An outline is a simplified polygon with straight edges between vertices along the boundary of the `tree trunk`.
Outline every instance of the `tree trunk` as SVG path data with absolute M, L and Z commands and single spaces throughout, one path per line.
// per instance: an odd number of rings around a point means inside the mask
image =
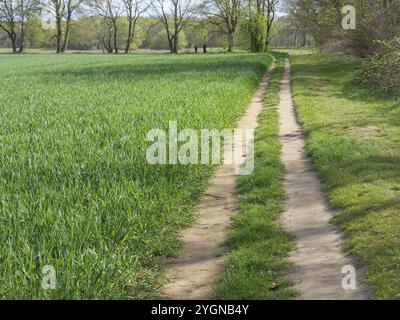
M 128 36 L 126 45 L 125 50 L 126 55 L 128 53 L 129 53 L 131 45 L 131 43 L 133 39 L 133 24 L 131 20 L 129 20 L 128 29 Z
M 179 34 L 175 35 L 173 43 L 173 53 L 177 54 L 178 52 L 178 42 L 179 36 L 177 35 Z
M 295 30 L 294 39 L 294 41 L 293 46 L 296 47 L 297 42 L 298 30 Z
M 108 31 L 107 46 L 107 50 L 110 55 L 113 52 L 112 41 L 111 42 L 112 36 L 112 31 L 110 28 Z
M 66 29 L 64 41 L 62 48 L 62 52 L 64 52 L 68 50 L 69 38 L 70 29 L 68 25 L 66 28 Z
M 20 36 L 21 34 L 21 40 L 20 45 L 18 51 L 18 53 L 22 53 L 24 49 L 24 43 L 25 33 L 24 22 L 22 22 L 21 25 L 21 31 Z
M 228 52 L 232 52 L 233 50 L 233 33 L 229 32 L 228 35 Z
M 56 53 L 60 53 L 62 48 L 62 29 L 61 16 L 57 16 L 56 21 L 57 32 L 56 35 Z
M 114 49 L 116 54 L 120 53 L 119 52 L 118 50 L 117 33 L 117 28 L 116 21 L 114 21 L 113 24 L 114 33 L 113 36 Z
M 169 35 L 168 37 L 168 41 L 170 49 L 170 53 L 174 53 L 174 44 L 173 40 Z
M 303 35 L 303 39 L 302 46 L 305 47 L 307 43 L 307 37 L 304 31 Z
M 61 50 L 61 52 L 64 52 L 68 50 L 69 37 L 71 24 L 71 16 L 70 13 L 67 17 L 66 26 L 66 28 L 64 36 L 64 41 Z
M 12 46 L 12 52 L 13 54 L 17 53 L 16 37 L 16 35 L 11 35 L 10 38 Z
M 178 2 L 177 0 L 174 4 L 174 28 L 173 47 L 173 53 L 177 54 L 178 52 L 178 43 L 179 35 L 180 29 L 179 31 L 180 25 L 178 15 Z
M 103 53 L 107 53 L 109 54 L 113 52 L 112 46 L 111 43 L 111 35 L 109 30 L 106 35 L 105 33 L 102 40 L 103 44 L 102 48 L 103 52 Z M 106 42 L 106 36 L 107 37 L 107 40 Z M 104 51 L 106 50 L 107 52 Z
M 251 32 L 250 37 L 251 48 L 251 52 L 255 52 L 255 42 L 253 32 Z

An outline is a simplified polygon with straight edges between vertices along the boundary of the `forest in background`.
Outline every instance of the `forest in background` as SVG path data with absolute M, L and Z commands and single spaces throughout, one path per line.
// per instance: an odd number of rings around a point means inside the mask
M 43 3 L 39 0 L 0 0 L 0 47 L 12 48 L 13 52 L 21 52 L 26 48 L 36 48 L 55 49 L 57 53 L 69 50 L 102 50 L 107 53 L 130 52 L 137 49 L 169 50 L 176 53 L 179 49 L 190 48 L 196 50 L 202 46 L 225 48 L 231 52 L 234 47 L 255 52 L 265 51 L 269 46 L 298 46 L 315 45 L 323 51 L 332 52 L 342 52 L 362 57 L 368 57 L 385 47 L 385 41 L 394 41 L 400 34 L 400 0 L 152 0 L 47 0 Z M 349 12 L 348 6 L 354 8 L 355 28 L 343 29 L 343 20 Z
M 101 50 L 106 53 L 129 52 L 136 49 L 169 50 L 173 52 L 186 48 L 194 51 L 203 46 L 226 49 L 231 52 L 234 47 L 245 50 L 263 52 L 270 44 L 276 46 L 301 45 L 312 45 L 314 40 L 282 13 L 284 1 L 274 0 L 208 0 L 204 1 L 186 0 L 158 0 L 154 1 L 138 0 L 49 0 L 43 3 L 38 0 L 0 0 L 0 47 L 12 49 L 14 53 L 23 52 L 24 48 L 53 49 L 60 53 L 69 50 Z

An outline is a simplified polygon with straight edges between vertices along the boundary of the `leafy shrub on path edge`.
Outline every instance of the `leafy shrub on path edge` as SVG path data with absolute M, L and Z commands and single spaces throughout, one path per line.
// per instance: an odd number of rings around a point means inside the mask
M 399 96 L 400 88 L 400 36 L 389 41 L 381 41 L 379 42 L 384 48 L 382 52 L 367 60 L 363 64 L 361 70 L 356 73 L 354 81 L 358 85 L 381 92 Z

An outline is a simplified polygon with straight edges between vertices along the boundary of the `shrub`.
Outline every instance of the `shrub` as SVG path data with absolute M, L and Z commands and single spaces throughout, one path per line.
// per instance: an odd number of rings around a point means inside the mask
M 367 88 L 373 89 L 377 91 L 399 95 L 400 89 L 400 37 L 397 37 L 389 41 L 379 41 L 379 43 L 383 48 L 381 52 L 373 57 L 365 61 L 360 71 L 355 75 L 355 82 L 360 85 Z

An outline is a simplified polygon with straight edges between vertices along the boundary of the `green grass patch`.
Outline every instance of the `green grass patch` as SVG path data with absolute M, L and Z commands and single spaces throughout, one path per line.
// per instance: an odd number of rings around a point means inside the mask
M 238 181 L 239 205 L 240 212 L 234 219 L 228 241 L 230 251 L 226 270 L 218 284 L 216 296 L 220 299 L 286 299 L 294 296 L 290 282 L 284 277 L 283 273 L 288 264 L 286 257 L 293 248 L 292 238 L 275 222 L 283 210 L 283 203 L 285 195 L 282 183 L 284 168 L 280 160 L 281 147 L 278 136 L 279 128 L 279 120 L 277 110 L 279 99 L 280 82 L 284 73 L 283 54 L 276 54 L 278 64 L 269 82 L 267 92 L 264 98 L 265 107 L 259 120 L 259 127 L 256 131 L 255 144 L 255 169 L 252 175 L 240 177 Z
M 178 121 L 178 129 L 231 128 L 242 114 L 271 59 L 269 54 L 158 55 L 34 55 L 2 55 L 0 59 L 0 298 L 49 299 L 144 298 L 152 296 L 160 283 L 160 268 L 154 257 L 175 255 L 179 247 L 177 234 L 181 228 L 194 221 L 193 209 L 213 170 L 212 166 L 192 165 L 150 166 L 146 160 L 146 149 L 151 144 L 145 141 L 148 130 L 155 128 L 167 129 L 169 120 Z M 45 291 L 41 288 L 42 268 L 46 265 L 54 265 L 57 274 L 58 289 Z
M 368 268 L 367 279 L 371 285 L 378 299 L 392 299 L 399 298 L 400 290 L 400 143 L 400 100 L 374 96 L 371 92 L 355 87 L 353 83 L 354 74 L 361 64 L 357 60 L 342 56 L 331 56 L 312 54 L 294 54 L 292 58 L 293 73 L 292 77 L 294 102 L 297 108 L 299 120 L 308 137 L 307 149 L 322 177 L 330 204 L 339 211 L 333 220 L 344 229 L 346 234 L 345 249 L 357 255 Z

